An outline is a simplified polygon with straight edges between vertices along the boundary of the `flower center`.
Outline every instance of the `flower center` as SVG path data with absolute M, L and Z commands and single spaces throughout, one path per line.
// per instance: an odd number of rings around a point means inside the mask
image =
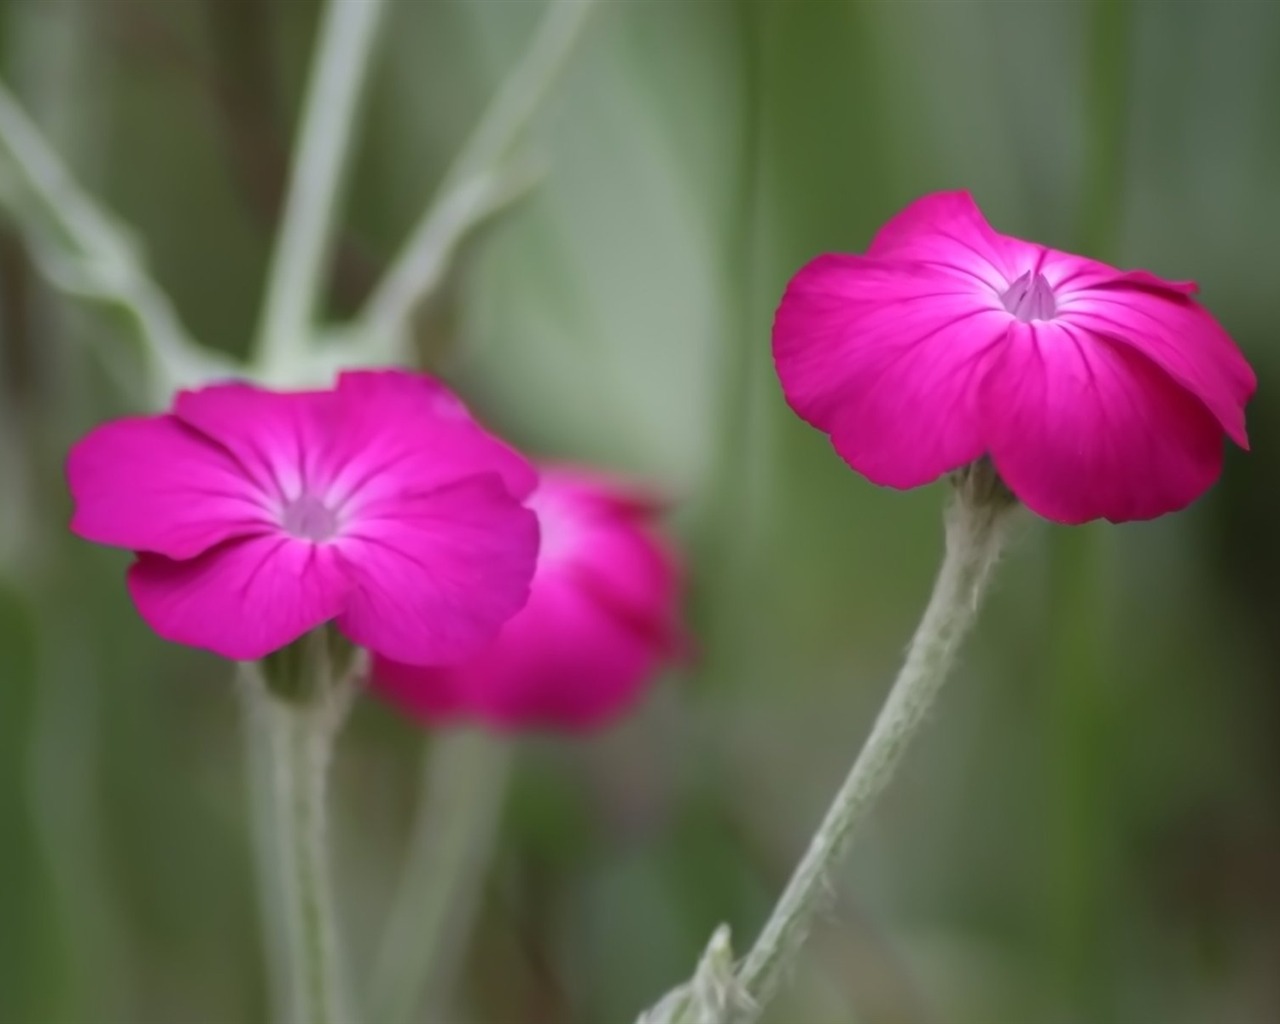
M 337 534 L 339 526 L 338 515 L 317 497 L 304 493 L 286 505 L 281 514 L 281 526 L 288 533 L 297 538 L 318 542 L 327 541 Z
M 1052 288 L 1042 274 L 1028 271 L 1023 274 L 1000 296 L 1004 307 L 1020 321 L 1027 322 L 1052 319 L 1056 313 L 1056 303 Z

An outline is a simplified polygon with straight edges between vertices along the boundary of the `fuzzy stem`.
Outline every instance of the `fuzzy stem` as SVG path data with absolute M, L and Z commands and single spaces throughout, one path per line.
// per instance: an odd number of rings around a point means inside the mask
M 200 348 L 184 327 L 169 298 L 147 272 L 127 228 L 116 220 L 96 199 L 83 190 L 15 97 L 0 83 L 0 207 L 15 219 L 42 275 L 56 288 L 76 299 L 120 309 L 128 318 L 147 358 L 146 400 L 156 405 L 165 404 L 173 388 L 226 372 L 228 364 L 222 357 Z
M 312 323 L 327 261 L 346 169 L 350 162 L 352 136 L 384 0 L 329 0 L 324 12 L 292 165 L 287 198 L 270 268 L 258 343 L 262 369 L 269 376 L 289 380 L 298 359 L 311 344 Z
M 299 1024 L 350 1024 L 345 1005 L 327 844 L 326 801 L 328 769 L 334 738 L 349 706 L 351 692 L 348 682 L 334 683 L 329 656 L 318 642 L 312 645 L 304 662 L 309 692 L 305 701 L 281 698 L 256 671 L 246 667 L 243 687 L 250 729 L 248 752 L 262 902 L 275 1017 Z
M 946 518 L 946 552 L 929 604 L 912 640 L 906 659 L 868 738 L 772 914 L 737 974 L 739 1020 L 753 1020 L 774 994 L 796 958 L 814 920 L 829 900 L 831 874 L 841 862 L 849 840 L 893 775 L 903 753 L 927 713 L 955 661 L 959 645 L 973 623 L 990 574 L 1005 538 L 1010 506 L 1000 501 L 975 500 L 962 485 L 948 507 Z
M 510 155 L 567 65 L 597 0 L 548 0 L 545 13 L 524 55 L 509 74 L 448 171 L 439 192 L 412 231 L 393 264 L 367 302 L 359 318 L 360 331 L 390 357 L 403 342 L 404 331 L 417 305 L 438 286 L 457 248 L 475 228 L 527 191 L 533 180 L 529 168 L 509 165 Z
M 414 816 L 410 846 L 396 889 L 373 976 L 373 1019 L 380 1024 L 408 1024 L 417 1018 L 424 992 L 434 985 L 434 1009 L 443 1013 L 447 994 L 450 959 L 455 962 L 465 945 L 506 792 L 511 755 L 510 742 L 467 731 L 439 735 L 433 739 L 425 757 L 420 801 Z

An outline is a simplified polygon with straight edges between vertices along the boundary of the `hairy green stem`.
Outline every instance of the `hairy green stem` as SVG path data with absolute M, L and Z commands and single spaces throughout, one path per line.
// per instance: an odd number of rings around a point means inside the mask
M 41 272 L 52 285 L 75 298 L 120 309 L 131 321 L 147 357 L 148 381 L 146 399 L 155 406 L 165 404 L 174 387 L 193 383 L 224 370 L 227 364 L 213 354 L 199 348 L 184 327 L 167 296 L 146 271 L 127 230 L 82 189 L 8 89 L 0 83 L 0 205 L 17 222 Z
M 808 933 L 814 919 L 829 899 L 831 872 L 842 860 L 849 840 L 891 778 L 907 746 L 926 715 L 954 663 L 961 642 L 973 624 L 991 572 L 1005 538 L 1008 507 L 969 500 L 959 490 L 946 511 L 946 551 L 932 596 L 909 648 L 907 657 L 869 736 L 771 916 L 738 973 L 741 988 L 754 1006 L 762 1006 L 772 997 Z
M 257 668 L 246 666 L 242 686 L 247 710 L 249 773 L 260 887 L 275 1019 L 301 1024 L 351 1024 L 346 1004 L 327 842 L 326 803 L 328 768 L 334 740 L 353 695 L 348 680 L 336 680 L 322 637 L 300 641 L 310 649 L 303 663 L 306 691 L 304 699 L 286 699 L 272 689 Z
M 424 993 L 431 988 L 436 1011 L 444 1012 L 453 964 L 465 946 L 499 821 L 512 753 L 510 743 L 478 732 L 444 733 L 433 739 L 425 757 L 420 801 L 414 816 L 410 846 L 396 890 L 374 970 L 372 998 L 373 1018 L 379 1024 L 408 1024 L 417 1019 Z
M 315 312 L 330 250 L 340 197 L 351 155 L 353 131 L 385 0 L 330 0 L 325 7 L 292 162 L 287 198 L 271 264 L 258 342 L 261 368 L 267 376 L 287 380 L 295 376 L 295 365 L 310 346 Z
M 919 728 L 956 659 L 959 646 L 975 620 L 989 578 L 1008 533 L 1015 503 L 988 465 L 978 464 L 956 474 L 956 489 L 945 515 L 946 551 L 930 600 L 908 650 L 906 660 L 868 737 L 755 944 L 737 969 L 732 970 L 726 934 L 719 932 L 690 983 L 672 993 L 640 1019 L 645 1024 L 750 1024 L 755 1021 L 794 965 L 815 919 L 831 900 L 833 873 L 842 861 L 850 840 L 892 777 L 910 740 Z
M 371 295 L 359 318 L 360 331 L 387 357 L 399 354 L 409 322 L 418 304 L 438 286 L 457 249 L 472 231 L 528 190 L 535 178 L 529 167 L 510 163 L 515 148 L 566 67 L 597 0 L 549 0 L 542 20 L 523 56 L 509 73 L 447 173 L 437 195 L 418 222 L 386 275 Z

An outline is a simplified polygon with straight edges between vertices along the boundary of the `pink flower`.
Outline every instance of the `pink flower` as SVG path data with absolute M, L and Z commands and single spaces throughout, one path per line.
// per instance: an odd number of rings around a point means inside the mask
M 138 552 L 127 581 L 140 615 L 161 637 L 241 660 L 258 659 L 330 620 L 354 643 L 403 661 L 445 662 L 469 657 L 492 641 L 501 626 L 526 600 L 538 544 L 536 519 L 519 501 L 535 487 L 536 473 L 521 457 L 475 425 L 460 402 L 434 380 L 400 371 L 344 373 L 332 391 L 279 393 L 236 382 L 179 393 L 170 414 L 122 419 L 99 426 L 71 450 L 67 475 L 76 507 L 71 529 L 88 540 Z
M 877 484 L 899 488 L 917 487 L 986 455 L 1012 491 L 1035 512 L 1062 523 L 1147 519 L 1184 507 L 1205 491 L 1221 473 L 1224 435 L 1247 449 L 1243 407 L 1256 388 L 1255 375 L 1227 333 L 1193 298 L 1195 284 L 1165 281 L 1145 271 L 1126 271 L 994 232 L 967 192 L 926 195 L 885 225 L 864 256 L 824 254 L 794 276 L 777 311 L 773 337 L 775 363 L 788 402 L 800 416 L 829 435 L 835 449 L 853 468 Z
M 408 713 L 435 723 L 472 719 L 502 730 L 541 727 L 584 730 L 614 718 L 634 702 L 662 664 L 678 651 L 681 641 L 676 609 L 678 573 L 674 560 L 649 526 L 656 507 L 633 493 L 587 472 L 567 468 L 544 469 L 531 503 L 542 525 L 542 546 L 528 605 L 505 625 L 496 643 L 473 661 L 452 667 L 422 668 L 385 659 L 375 660 L 373 688 Z

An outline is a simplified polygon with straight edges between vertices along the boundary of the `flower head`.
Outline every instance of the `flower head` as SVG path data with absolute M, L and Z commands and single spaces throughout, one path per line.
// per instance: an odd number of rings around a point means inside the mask
M 524 605 L 536 558 L 537 520 L 520 502 L 536 484 L 536 474 L 523 458 L 478 427 L 457 398 L 430 378 L 397 371 L 344 373 L 330 391 L 280 393 L 236 382 L 179 393 L 170 413 L 111 421 L 90 432 L 70 452 L 67 473 L 75 508 L 71 529 L 88 540 L 137 552 L 127 582 L 140 615 L 161 637 L 243 660 L 260 658 L 330 620 L 354 643 L 397 659 L 438 663 L 467 658 L 492 641 L 502 623 Z
M 630 490 L 586 472 L 564 467 L 545 469 L 530 504 L 539 517 L 543 541 L 528 604 L 504 626 L 497 641 L 476 659 L 452 667 L 422 668 L 377 658 L 373 675 L 373 689 L 413 715 L 437 723 L 460 719 L 480 721 L 499 730 L 539 727 L 582 729 L 604 724 L 633 703 L 661 665 L 676 653 L 682 641 L 677 617 L 678 573 L 675 561 L 649 526 L 656 507 Z
M 853 468 L 875 483 L 898 488 L 915 488 L 987 454 L 1012 492 L 1035 512 L 1062 523 L 1147 519 L 1184 507 L 1209 488 L 1221 471 L 1224 436 L 1247 448 L 1243 409 L 1257 385 L 1252 370 L 1223 328 L 1193 299 L 1194 283 L 1166 281 L 1144 271 L 1127 271 L 994 232 L 967 192 L 934 194 L 918 200 L 883 227 L 864 256 L 824 254 L 794 276 L 777 311 L 773 337 L 775 363 L 788 402 L 802 418 L 830 435 L 834 448 Z

